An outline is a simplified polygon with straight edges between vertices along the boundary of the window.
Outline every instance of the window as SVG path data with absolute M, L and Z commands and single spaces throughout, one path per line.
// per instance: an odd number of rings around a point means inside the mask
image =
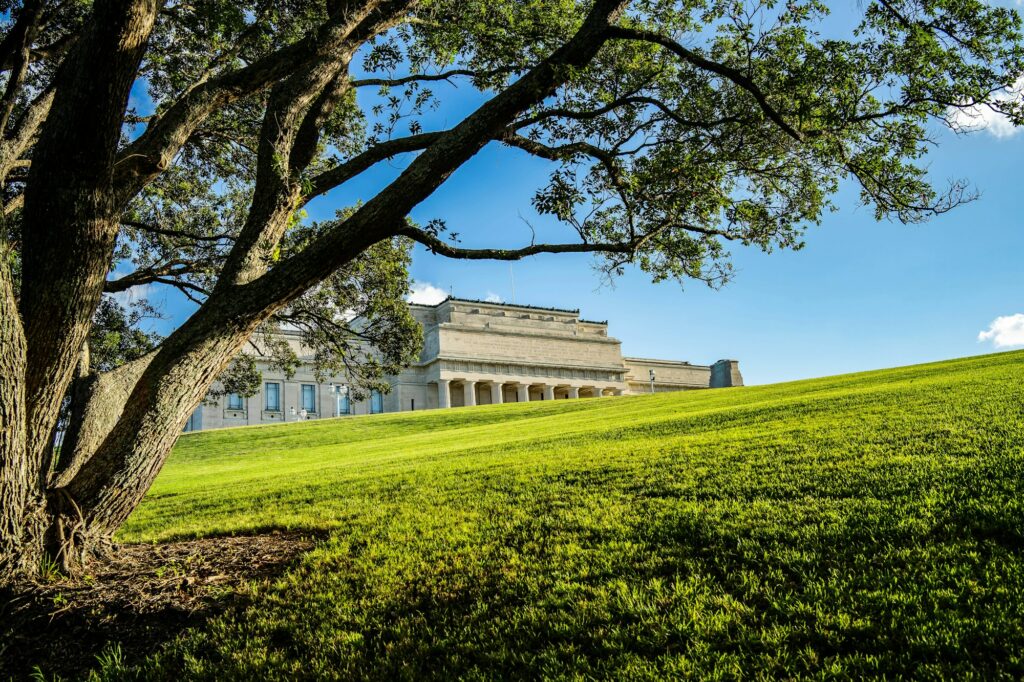
M 301 409 L 305 410 L 308 413 L 315 413 L 316 409 L 315 386 L 303 384 L 301 387 Z
M 278 412 L 281 410 L 280 395 L 280 384 L 276 382 L 265 382 L 265 410 L 269 412 Z
M 350 414 L 350 399 L 347 391 L 339 396 L 339 415 L 345 415 Z
M 381 393 L 376 390 L 371 391 L 371 414 L 383 413 L 382 397 Z
M 243 398 L 237 393 L 229 393 L 227 401 L 227 405 L 228 409 L 233 410 L 245 410 L 244 405 Z

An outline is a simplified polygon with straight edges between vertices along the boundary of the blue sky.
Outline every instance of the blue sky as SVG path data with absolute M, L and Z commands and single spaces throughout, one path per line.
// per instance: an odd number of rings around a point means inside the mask
M 624 354 L 708 363 L 721 358 L 738 359 L 748 383 L 765 383 L 976 354 L 995 350 L 993 342 L 979 342 L 977 335 L 998 317 L 1024 313 L 1024 217 L 1021 212 L 1024 133 L 1000 138 L 987 131 L 964 137 L 947 136 L 931 167 L 937 178 L 969 177 L 983 193 L 979 200 L 921 226 L 876 222 L 868 209 L 858 208 L 856 192 L 848 186 L 839 200 L 842 209 L 808 232 L 803 251 L 765 254 L 753 249 L 733 248 L 736 278 L 719 291 L 694 282 L 682 289 L 674 281 L 654 285 L 644 273 L 630 272 L 612 287 L 602 286 L 588 255 L 549 255 L 508 263 L 451 261 L 418 250 L 412 272 L 416 280 L 462 297 L 483 298 L 494 295 L 511 302 L 513 278 L 517 303 L 581 309 L 584 318 L 610 321 L 610 333 L 622 341 Z M 501 244 L 528 244 L 531 236 L 523 218 L 538 224 L 528 207 L 541 165 L 499 149 L 488 149 L 460 170 L 414 214 L 419 220 L 443 214 L 469 244 L 486 243 L 481 232 Z
M 938 180 L 968 178 L 982 193 L 980 200 L 919 226 L 875 222 L 869 208 L 859 207 L 854 186 L 846 186 L 837 200 L 841 209 L 808 231 L 803 251 L 766 254 L 739 246 L 732 248 L 736 279 L 719 291 L 700 284 L 652 283 L 642 272 L 630 272 L 610 286 L 601 284 L 588 255 L 541 255 L 510 264 L 484 261 L 452 261 L 417 249 L 412 268 L 418 299 L 427 301 L 449 291 L 460 297 L 511 300 L 517 303 L 579 309 L 583 318 L 609 321 L 610 334 L 621 340 L 625 355 L 685 360 L 703 364 L 722 358 L 738 359 L 747 383 L 767 383 L 978 354 L 1024 346 L 1024 216 L 1022 212 L 1024 133 L 991 119 L 986 129 L 968 136 L 940 133 L 941 146 L 931 155 L 931 174 Z M 421 223 L 440 216 L 463 237 L 462 246 L 529 244 L 531 223 L 544 240 L 570 239 L 566 229 L 537 217 L 529 203 L 535 189 L 546 182 L 547 163 L 492 144 L 459 170 L 412 214 Z M 321 219 L 382 186 L 408 162 L 403 159 L 380 167 L 310 205 L 311 219 Z M 447 96 L 444 108 L 425 120 L 427 130 L 452 126 L 480 100 L 469 87 L 434 90 Z M 181 322 L 190 310 L 178 297 L 158 292 L 168 318 L 160 326 L 165 331 Z

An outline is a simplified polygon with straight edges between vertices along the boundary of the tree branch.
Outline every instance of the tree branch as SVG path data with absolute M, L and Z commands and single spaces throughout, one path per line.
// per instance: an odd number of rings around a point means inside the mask
M 41 7 L 39 0 L 26 0 L 15 27 L 7 37 L 11 39 L 9 47 L 12 60 L 12 68 L 0 103 L 3 107 L 0 111 L 0 134 L 5 132 L 12 112 L 17 100 L 17 96 L 31 59 L 31 46 L 40 16 Z
M 147 127 L 146 131 L 119 154 L 115 174 L 115 185 L 120 203 L 126 203 L 148 182 L 167 167 L 179 149 L 210 114 L 228 104 L 265 88 L 271 84 L 334 51 L 352 27 L 350 17 L 339 14 L 332 17 L 313 33 L 258 60 L 247 66 L 208 80 L 188 90 L 183 96 Z
M 352 87 L 383 86 L 392 87 L 399 86 L 415 82 L 423 82 L 446 81 L 456 76 L 481 77 L 488 77 L 510 72 L 505 69 L 495 69 L 488 71 L 480 72 L 469 69 L 453 69 L 436 74 L 416 74 L 392 79 L 382 78 L 376 78 L 358 79 L 351 82 Z
M 143 268 L 115 280 L 109 280 L 104 283 L 104 293 L 118 293 L 134 287 L 156 282 L 169 283 L 161 279 L 167 277 L 174 277 L 195 272 L 199 264 L 181 259 L 175 259 L 165 263 L 147 268 Z
M 497 138 L 509 145 L 523 150 L 537 156 L 551 160 L 564 160 L 578 154 L 586 155 L 610 164 L 615 164 L 612 152 L 587 142 L 577 141 L 555 147 L 544 144 L 508 130 Z
M 48 45 L 29 49 L 29 64 L 61 56 L 70 48 L 79 37 L 77 33 L 71 32 L 54 41 Z M 0 47 L 0 51 L 3 55 L 0 59 L 0 71 L 8 71 L 15 67 L 17 56 L 12 53 L 4 51 L 5 47 Z
M 613 153 L 590 143 L 578 141 L 557 147 L 548 146 L 536 141 L 508 130 L 499 138 L 505 143 L 539 157 L 555 161 L 561 161 L 577 154 L 589 156 L 598 161 L 604 168 L 609 180 L 616 191 L 624 206 L 632 213 L 627 184 L 620 166 Z
M 712 129 L 723 124 L 742 122 L 740 118 L 732 116 L 720 118 L 710 121 L 697 121 L 684 118 L 661 101 L 652 97 L 636 95 L 620 97 L 603 106 L 593 110 L 581 111 L 559 108 L 555 108 L 542 111 L 530 117 L 522 119 L 513 124 L 511 128 L 520 129 L 551 118 L 566 118 L 576 120 L 589 120 L 610 112 L 627 105 L 638 105 L 653 106 L 681 126 L 692 128 Z
M 584 253 L 593 252 L 616 253 L 631 253 L 635 248 L 635 243 L 576 243 L 554 244 L 535 244 L 517 249 L 468 249 L 453 246 L 430 233 L 418 228 L 407 227 L 398 231 L 399 235 L 407 237 L 425 246 L 433 253 L 456 259 L 485 260 L 519 260 L 526 257 L 543 253 Z
M 224 240 L 235 240 L 234 236 L 227 234 L 205 235 L 199 235 L 183 231 L 164 228 L 148 223 L 140 221 L 121 219 L 121 224 L 144 232 L 174 237 L 178 237 L 196 241 L 205 241 L 214 242 Z
M 620 176 L 612 153 L 586 142 L 580 142 L 554 147 L 549 146 L 513 132 L 551 116 L 563 116 L 586 118 L 594 117 L 628 103 L 647 103 L 666 109 L 666 114 L 677 119 L 681 124 L 710 127 L 740 120 L 734 117 L 726 117 L 708 122 L 691 122 L 676 116 L 662 103 L 652 98 L 640 97 L 631 97 L 618 100 L 614 103 L 591 112 L 572 112 L 568 110 L 550 110 L 532 117 L 518 120 L 493 138 L 538 156 L 551 160 L 562 160 L 573 154 L 586 154 L 602 161 L 616 177 Z M 394 157 L 400 154 L 423 150 L 441 139 L 448 131 L 440 131 L 412 135 L 382 142 L 348 160 L 316 176 L 309 181 L 309 190 L 300 201 L 302 205 L 357 176 L 377 163 Z
M 525 110 L 548 97 L 578 69 L 590 62 L 609 37 L 608 30 L 625 9 L 629 0 L 596 0 L 574 36 L 512 84 L 484 104 L 453 128 L 440 135 L 397 178 L 345 221 L 316 239 L 300 253 L 285 258 L 274 268 L 254 281 L 237 287 L 232 296 L 233 305 L 239 310 L 238 301 L 243 300 L 261 314 L 268 314 L 328 275 L 370 245 L 399 233 L 410 210 L 440 186 L 453 172 L 503 131 Z
M 34 141 L 40 128 L 47 118 L 54 98 L 54 88 L 48 88 L 39 94 L 28 106 L 8 136 L 0 138 L 0 179 L 5 180 L 10 171 L 22 165 L 22 158 L 29 149 Z M 30 167 L 30 162 L 24 166 Z
M 252 279 L 263 272 L 301 200 L 301 175 L 317 153 L 322 125 L 349 88 L 347 69 L 353 54 L 367 40 L 394 25 L 415 0 L 385 0 L 368 4 L 358 13 L 337 12 L 347 16 L 350 24 L 342 40 L 322 50 L 316 59 L 275 86 L 271 92 L 260 131 L 255 186 L 248 216 L 225 263 L 218 283 L 238 283 Z
M 3 206 L 3 216 L 9 216 L 24 205 L 24 193 L 14 196 L 9 202 Z
M 308 192 L 302 199 L 302 205 L 351 179 L 378 163 L 403 153 L 423 150 L 441 138 L 444 132 L 430 132 L 384 141 L 359 154 L 345 162 L 323 172 L 311 179 Z
M 204 296 L 209 296 L 210 292 L 204 288 L 189 282 L 179 280 L 164 278 L 157 278 L 153 282 L 163 284 L 177 288 L 191 300 L 200 305 L 202 302 L 193 297 L 189 292 L 195 292 Z
M 642 41 L 658 44 L 691 64 L 697 67 L 725 78 L 748 92 L 755 100 L 765 115 L 794 140 L 803 141 L 803 134 L 791 126 L 777 110 L 772 107 L 763 91 L 747 75 L 736 69 L 708 59 L 684 47 L 672 39 L 652 31 L 618 26 L 609 27 L 609 38 L 616 39 Z

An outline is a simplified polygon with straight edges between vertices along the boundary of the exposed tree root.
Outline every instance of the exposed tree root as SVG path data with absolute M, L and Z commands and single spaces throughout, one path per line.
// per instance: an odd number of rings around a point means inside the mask
M 226 537 L 148 545 L 121 545 L 105 559 L 88 564 L 89 575 L 75 581 L 51 572 L 49 580 L 0 590 L 0 679 L 26 679 L 37 665 L 48 677 L 55 674 L 76 679 L 96 665 L 96 656 L 111 644 L 118 644 L 127 662 L 137 661 L 153 653 L 187 627 L 196 625 L 244 598 L 234 589 L 246 581 L 269 579 L 281 573 L 297 555 L 312 548 L 316 540 L 310 533 L 278 532 L 252 536 Z

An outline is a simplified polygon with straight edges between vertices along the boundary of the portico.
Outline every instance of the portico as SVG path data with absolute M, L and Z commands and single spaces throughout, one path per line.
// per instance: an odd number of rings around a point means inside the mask
M 396 377 L 397 405 L 402 410 L 407 405 L 444 408 L 481 405 L 615 396 L 649 391 L 650 383 L 640 383 L 653 367 L 660 376 L 656 390 L 672 390 L 712 386 L 712 367 L 674 361 L 638 361 L 636 368 L 624 360 L 620 342 L 609 334 L 607 323 L 583 320 L 576 311 L 451 299 L 434 306 L 412 306 L 412 311 L 424 327 L 424 347 L 420 362 Z M 716 376 L 738 379 L 738 370 L 731 375 L 725 369 Z
M 442 408 L 497 404 L 586 398 L 623 395 L 623 388 L 617 385 L 605 386 L 594 386 L 525 382 L 513 380 L 506 381 L 489 378 L 476 378 L 454 377 L 450 379 L 440 377 L 434 382 L 429 382 L 428 386 L 433 387 L 437 393 L 437 406 Z

